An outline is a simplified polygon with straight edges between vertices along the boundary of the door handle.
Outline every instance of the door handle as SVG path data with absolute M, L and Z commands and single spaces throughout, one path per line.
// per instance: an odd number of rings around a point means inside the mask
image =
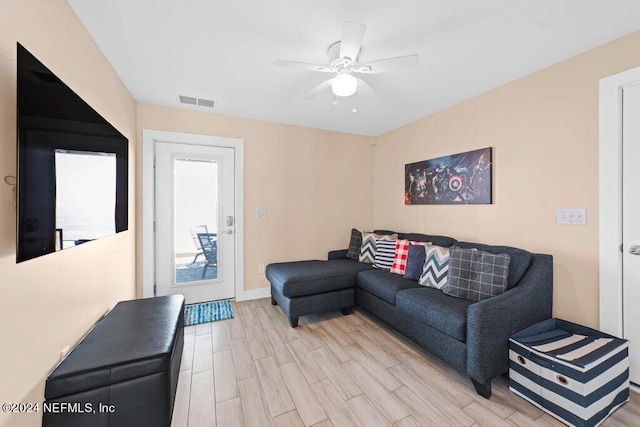
M 631 245 L 628 252 L 633 255 L 640 255 L 640 245 Z
M 230 234 L 229 235 L 233 233 L 233 230 L 229 229 L 230 230 L 226 230 L 226 234 Z

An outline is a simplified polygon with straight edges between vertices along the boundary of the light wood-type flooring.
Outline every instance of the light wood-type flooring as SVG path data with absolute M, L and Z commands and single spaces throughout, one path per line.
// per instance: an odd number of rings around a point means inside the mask
M 476 394 L 468 378 L 362 311 L 344 317 L 339 311 L 324 314 L 301 317 L 299 327 L 292 329 L 280 308 L 270 304 L 270 298 L 234 303 L 235 318 L 186 328 L 183 354 L 172 423 L 172 427 L 293 426 L 341 427 L 346 426 L 496 426 L 563 426 L 557 420 L 509 391 L 507 380 L 501 377 L 493 381 L 493 396 L 489 401 Z M 604 426 L 640 426 L 640 395 L 633 393 L 631 400 L 605 421 Z

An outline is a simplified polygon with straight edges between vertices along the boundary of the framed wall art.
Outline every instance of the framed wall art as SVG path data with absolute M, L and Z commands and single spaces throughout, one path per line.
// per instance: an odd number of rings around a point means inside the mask
M 405 165 L 405 205 L 432 204 L 492 204 L 492 147 L 446 156 Z

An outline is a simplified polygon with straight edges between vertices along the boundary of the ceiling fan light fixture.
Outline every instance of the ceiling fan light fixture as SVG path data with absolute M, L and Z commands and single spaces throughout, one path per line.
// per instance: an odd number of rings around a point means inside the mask
M 357 84 L 357 79 L 349 73 L 339 73 L 331 82 L 332 91 L 336 96 L 343 97 L 347 97 L 352 95 L 356 92 Z

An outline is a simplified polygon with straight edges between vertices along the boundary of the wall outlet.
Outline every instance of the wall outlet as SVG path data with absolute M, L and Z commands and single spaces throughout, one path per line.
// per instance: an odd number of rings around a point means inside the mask
M 264 264 L 259 264 L 258 267 L 258 274 L 264 274 L 265 272 L 265 268 Z
M 62 349 L 60 353 L 60 361 L 63 361 L 66 356 L 68 353 L 70 349 L 70 346 L 68 345 Z
M 582 225 L 586 225 L 587 223 L 586 209 L 582 208 L 576 209 L 572 209 L 558 208 L 556 215 L 556 224 Z

